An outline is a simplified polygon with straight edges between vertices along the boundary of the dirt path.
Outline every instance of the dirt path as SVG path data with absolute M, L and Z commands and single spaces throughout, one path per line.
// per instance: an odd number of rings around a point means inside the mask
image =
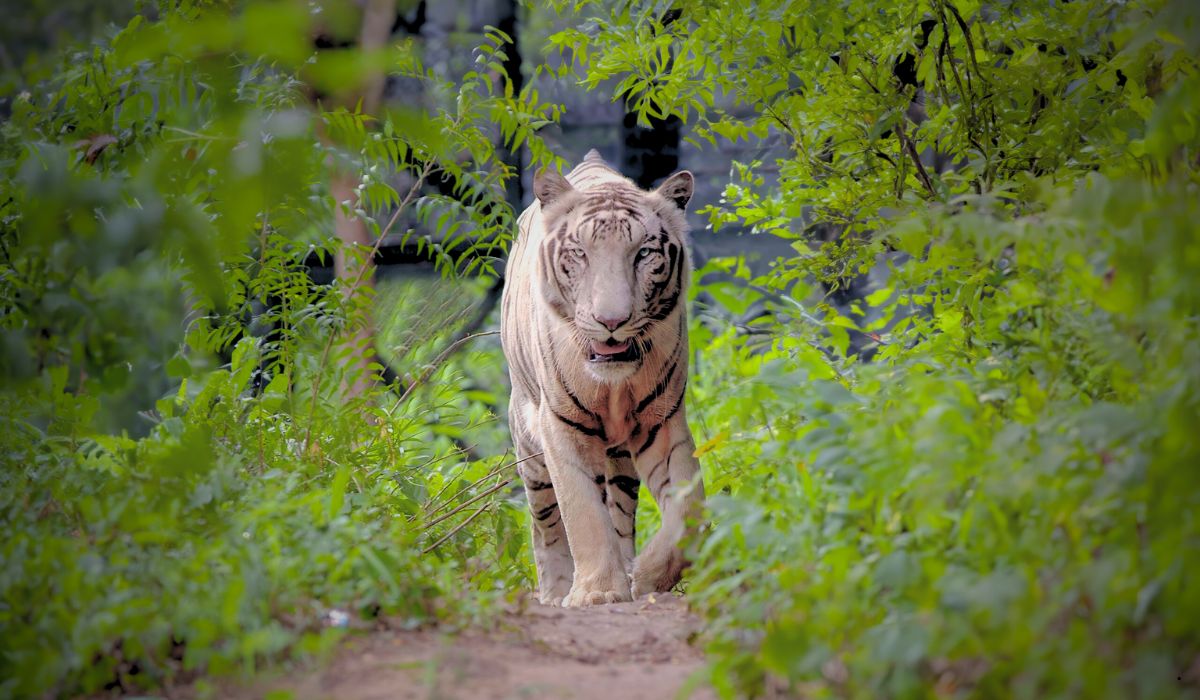
M 245 697 L 261 697 L 269 690 L 289 690 L 297 700 L 335 698 L 339 700 L 448 700 L 486 698 L 555 698 L 621 700 L 642 698 L 660 700 L 673 699 L 703 665 L 702 653 L 687 643 L 699 624 L 680 599 L 667 593 L 635 602 L 584 609 L 559 609 L 533 605 L 523 613 L 507 614 L 495 632 L 468 633 L 452 637 L 431 631 L 382 633 L 350 641 L 324 668 L 246 689 Z M 699 683 L 687 697 L 699 699 L 716 697 Z

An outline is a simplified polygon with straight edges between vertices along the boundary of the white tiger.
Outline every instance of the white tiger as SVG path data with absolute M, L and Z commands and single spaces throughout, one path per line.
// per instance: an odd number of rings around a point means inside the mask
M 520 216 L 502 301 L 501 337 L 512 383 L 509 422 L 533 519 L 532 532 L 541 603 L 581 606 L 622 601 L 676 585 L 686 564 L 678 545 L 686 523 L 704 497 L 693 440 L 685 420 L 684 398 L 689 358 L 685 296 L 691 269 L 685 208 L 693 192 L 693 177 L 687 170 L 671 175 L 658 189 L 648 193 L 612 170 L 593 149 L 566 178 L 552 171 L 534 177 L 536 200 Z M 662 526 L 635 560 L 634 524 L 639 485 L 644 481 L 662 511 Z

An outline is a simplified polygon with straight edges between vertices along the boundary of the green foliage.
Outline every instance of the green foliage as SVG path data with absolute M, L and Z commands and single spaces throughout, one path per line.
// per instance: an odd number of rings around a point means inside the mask
M 512 459 L 499 452 L 476 459 L 461 449 L 463 432 L 494 422 L 495 397 L 463 394 L 459 363 L 426 368 L 440 336 L 410 339 L 411 355 L 393 358 L 406 376 L 426 376 L 403 397 L 383 386 L 349 395 L 363 368 L 354 358 L 374 352 L 349 340 L 370 321 L 374 290 L 358 278 L 316 286 L 306 268 L 308 257 L 360 259 L 365 251 L 341 249 L 331 226 L 336 208 L 363 218 L 376 236 L 406 221 L 424 223 L 420 245 L 448 276 L 486 274 L 510 235 L 513 213 L 505 198 L 506 181 L 515 176 L 490 136 L 500 112 L 507 144 L 529 143 L 539 163 L 550 158 L 532 129 L 556 109 L 528 93 L 509 95 L 483 72 L 452 81 L 426 70 L 411 45 L 377 56 L 352 51 L 314 54 L 308 43 L 311 16 L 303 4 L 163 4 L 158 22 L 136 17 L 108 39 L 23 75 L 29 87 L 6 97 L 11 116 L 3 123 L 0 288 L 0 417 L 0 524 L 6 533 L 0 556 L 0 696 L 34 696 L 151 689 L 205 672 L 246 671 L 285 652 L 319 653 L 342 633 L 328 612 L 348 611 L 352 627 L 485 617 L 493 601 L 530 587 L 525 508 L 511 499 Z M 310 104 L 310 89 L 353 90 L 367 65 L 420 79 L 442 109 L 368 117 L 355 110 Z M 326 181 L 341 170 L 362 182 L 354 201 L 332 202 Z M 478 53 L 483 70 L 493 71 L 507 38 L 492 31 Z M 421 186 L 435 176 L 455 197 L 425 193 Z M 385 172 L 406 174 L 405 195 Z M 436 309 L 419 305 L 407 310 L 418 317 Z
M 740 693 L 776 683 L 848 696 L 943 694 L 1113 696 L 1174 696 L 1200 641 L 1182 620 L 1197 612 L 1198 542 L 1195 420 L 1198 398 L 1196 292 L 1185 253 L 1195 250 L 1196 198 L 1175 189 L 1115 183 L 1096 175 L 1073 192 L 1047 191 L 1044 210 L 1028 218 L 927 212 L 921 222 L 942 248 L 975 255 L 912 260 L 896 270 L 882 306 L 885 319 L 924 293 L 933 313 L 908 317 L 883 335 L 875 362 L 860 365 L 819 349 L 831 337 L 803 316 L 791 322 L 789 336 L 755 350 L 730 330 L 707 341 L 693 397 L 703 437 L 713 440 L 706 465 L 714 496 L 712 530 L 696 548 L 697 570 L 689 590 L 714 623 L 715 678 Z M 990 245 L 1019 250 L 1014 264 L 1003 272 L 981 254 Z M 1149 297 L 1117 287 L 1116 274 L 1134 289 L 1158 287 Z M 940 278 L 940 290 L 919 286 Z
M 711 527 L 692 546 L 691 600 L 708 617 L 712 681 L 723 695 L 875 697 L 977 696 L 1168 697 L 1197 693 L 1194 664 L 1200 641 L 1190 620 L 1200 613 L 1200 532 L 1198 333 L 1200 240 L 1196 236 L 1200 18 L 1187 3 L 950 3 L 683 2 L 673 20 L 626 5 L 591 20 L 592 32 L 565 31 L 552 40 L 575 59 L 588 86 L 609 82 L 644 117 L 677 114 L 710 143 L 775 133 L 785 138 L 777 185 L 767 186 L 756 163 L 739 165 L 722 201 L 706 210 L 714 228 L 731 224 L 792 240 L 799 254 L 756 279 L 734 262 L 711 263 L 728 277 L 703 289 L 734 314 L 761 297 L 773 315 L 732 329 L 716 308 L 692 325 L 697 358 L 690 405 L 711 494 Z M 825 294 L 875 267 L 887 267 L 886 284 L 840 311 Z M 904 84 L 895 70 L 908 56 L 916 84 Z M 808 234 L 820 226 L 840 234 L 824 245 Z M 931 168 L 932 152 L 953 167 Z
M 117 683 L 126 690 L 163 682 L 191 670 L 253 669 L 256 662 L 291 647 L 312 653 L 326 647 L 339 633 L 324 626 L 326 611 L 340 607 L 367 621 L 381 615 L 409 624 L 472 612 L 488 597 L 525 585 L 521 553 L 525 537 L 520 511 L 502 502 L 491 504 L 484 525 L 453 543 L 453 556 L 420 556 L 443 528 L 426 529 L 433 487 L 452 489 L 448 502 L 498 465 L 497 459 L 468 463 L 450 460 L 444 470 L 424 468 L 444 450 L 416 416 L 352 430 L 344 425 L 328 431 L 312 455 L 296 455 L 305 427 L 285 412 L 286 394 L 271 385 L 256 399 L 246 394 L 258 358 L 256 342 L 239 342 L 229 369 L 207 372 L 192 399 L 185 383 L 178 396 L 159 401 L 157 423 L 145 439 L 87 433 L 87 402 L 62 391 L 66 373 L 51 372 L 43 392 L 12 399 L 54 397 L 56 414 L 44 429 L 25 423 L 5 437 L 5 453 L 14 466 L 5 470 L 4 619 L 6 693 L 22 695 L 51 689 L 63 693 Z M 471 556 L 512 563 L 476 572 L 460 568 Z M 6 415 L 20 411 L 6 402 Z

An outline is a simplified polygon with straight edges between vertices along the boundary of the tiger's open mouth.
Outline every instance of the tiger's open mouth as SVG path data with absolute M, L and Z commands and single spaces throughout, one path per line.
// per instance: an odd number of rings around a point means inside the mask
M 619 342 L 612 338 L 605 341 L 592 340 L 590 344 L 588 361 L 594 363 L 606 363 L 629 362 L 637 360 L 640 355 L 636 345 L 628 340 Z

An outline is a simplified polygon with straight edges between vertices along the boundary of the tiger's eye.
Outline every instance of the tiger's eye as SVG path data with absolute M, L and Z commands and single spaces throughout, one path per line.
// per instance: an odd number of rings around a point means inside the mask
M 635 261 L 640 261 L 644 259 L 657 252 L 655 249 L 647 247 L 642 247 L 638 252 L 636 256 Z

